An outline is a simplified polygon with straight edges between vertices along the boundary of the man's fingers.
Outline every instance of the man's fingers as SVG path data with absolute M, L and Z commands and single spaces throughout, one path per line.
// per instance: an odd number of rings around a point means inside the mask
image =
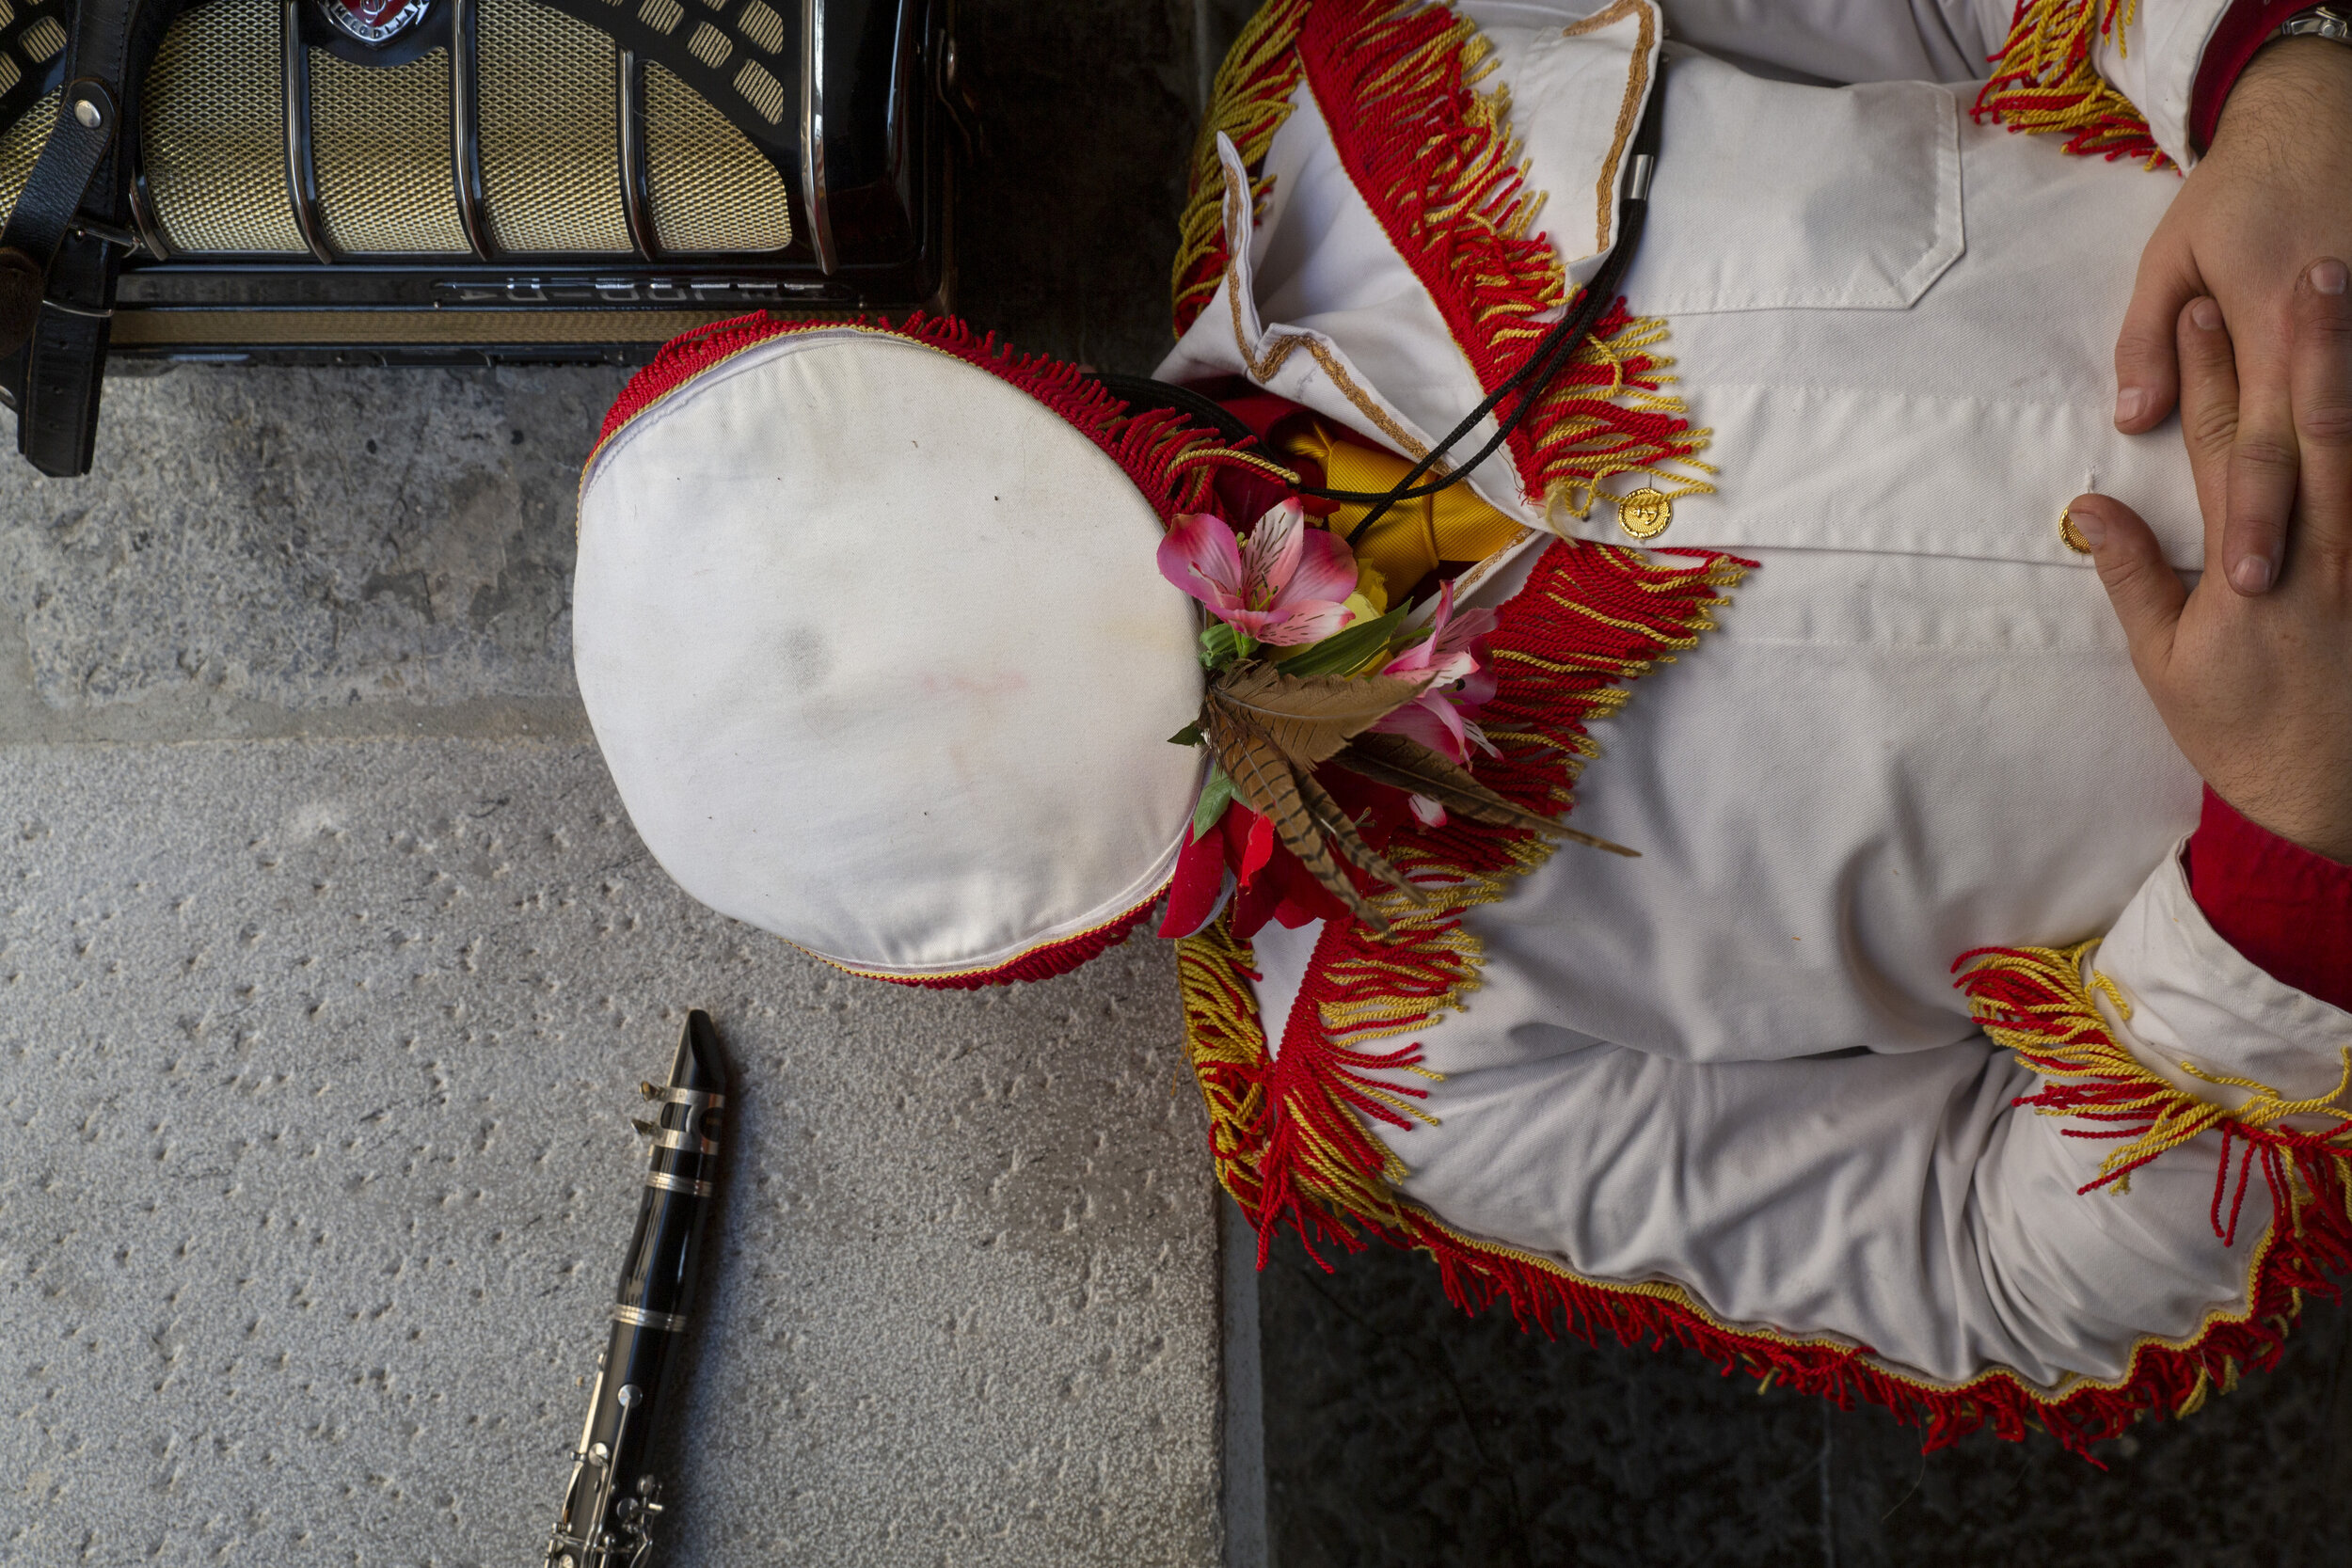
M 2182 436 L 2191 467 L 2204 526 L 2207 561 L 2219 560 L 2228 494 L 2229 464 L 2238 435 L 2238 390 L 2233 346 L 2217 302 L 2200 295 L 2176 315 L 2176 328 L 2181 381 Z
M 2187 593 L 2177 575 L 2166 562 L 2153 531 L 2132 508 L 2109 497 L 2088 493 L 2070 501 L 2066 515 L 2090 547 L 2097 573 L 2131 645 L 2133 659 L 2146 680 L 2165 664 Z
M 2201 291 L 2195 279 L 2154 253 L 2144 256 L 2114 352 L 2117 388 L 2115 426 L 2124 434 L 2140 434 L 2154 427 L 2174 408 L 2180 387 L 2175 356 L 2175 325 L 2185 303 Z
M 2218 563 L 2232 588 L 2245 595 L 2260 595 L 2276 581 L 2283 559 L 2287 526 L 2295 506 L 2299 461 L 2288 380 L 2288 362 L 2267 340 L 2241 342 L 2235 438 L 2229 457 L 2226 513 Z M 2201 301 L 2189 307 L 2193 316 L 2203 308 Z M 2209 550 L 2208 570 L 2216 564 Z
M 2316 552 L 2319 559 L 2342 562 L 2352 557 L 2352 294 L 2347 294 L 2347 270 L 2344 260 L 2327 259 L 2309 267 L 2297 284 L 2294 307 L 2295 332 L 2290 372 L 2295 425 L 2301 464 L 2296 551 L 2298 562 Z

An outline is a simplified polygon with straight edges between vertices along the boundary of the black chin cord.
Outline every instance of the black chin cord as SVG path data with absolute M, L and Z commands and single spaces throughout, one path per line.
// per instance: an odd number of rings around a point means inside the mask
M 1474 408 L 1389 490 L 1381 492 L 1346 491 L 1300 484 L 1294 487 L 1298 495 L 1370 508 L 1345 537 L 1350 545 L 1397 502 L 1430 497 L 1460 483 L 1490 457 L 1527 419 L 1613 300 L 1642 236 L 1660 141 L 1665 63 L 1662 54 L 1642 120 L 1632 139 L 1619 205 L 1619 236 L 1592 280 L 1581 291 L 1573 306 L 1547 332 L 1526 362 Z M 1094 377 L 1108 390 L 1134 407 L 1160 407 L 1181 412 L 1237 441 L 1251 438 L 1253 432 L 1231 412 L 1193 389 L 1152 379 L 1097 372 Z M 1476 453 L 1432 483 L 1417 483 L 1505 399 L 1516 393 L 1519 400 Z

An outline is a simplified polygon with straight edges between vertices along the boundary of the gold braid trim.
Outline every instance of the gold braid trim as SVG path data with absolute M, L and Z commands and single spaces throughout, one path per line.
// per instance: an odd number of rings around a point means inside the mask
M 1223 217 L 1224 176 L 1215 142 L 1220 131 L 1232 140 L 1246 166 L 1260 166 L 1274 136 L 1291 112 L 1293 96 L 1303 74 L 1295 45 L 1311 0 L 1271 0 L 1245 24 L 1218 70 L 1193 152 L 1171 281 L 1174 331 L 1180 338 L 1213 295 L 1228 262 Z M 1273 181 L 1263 176 L 1252 179 L 1253 213 L 1262 212 Z

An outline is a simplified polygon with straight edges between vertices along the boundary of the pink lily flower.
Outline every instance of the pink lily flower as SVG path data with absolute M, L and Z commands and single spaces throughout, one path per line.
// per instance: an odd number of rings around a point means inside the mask
M 1499 754 L 1470 716 L 1495 694 L 1497 684 L 1486 641 L 1497 625 L 1494 611 L 1484 607 L 1454 614 L 1451 581 L 1441 584 L 1428 637 L 1388 662 L 1382 673 L 1392 676 L 1435 673 L 1429 686 L 1412 702 L 1388 715 L 1373 726 L 1375 730 L 1403 736 L 1464 765 L 1472 743 L 1491 754 Z M 1413 803 L 1416 815 L 1428 823 L 1418 796 Z M 1432 800 L 1426 806 L 1442 822 L 1442 813 Z
M 1237 541 L 1228 523 L 1209 514 L 1184 515 L 1161 543 L 1156 560 L 1164 576 L 1182 591 L 1200 601 L 1219 619 L 1263 644 L 1293 645 L 1314 642 L 1346 626 L 1355 617 L 1343 601 L 1356 590 L 1358 578 L 1352 553 L 1344 542 L 1325 530 L 1306 528 L 1302 504 L 1293 498 L 1266 512 L 1245 541 Z

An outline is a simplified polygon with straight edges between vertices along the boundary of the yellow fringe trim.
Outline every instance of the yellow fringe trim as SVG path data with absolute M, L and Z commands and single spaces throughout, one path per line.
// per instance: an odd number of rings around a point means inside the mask
M 2106 995 L 2121 1022 L 2129 1022 L 2132 1008 L 2118 985 L 2089 965 L 2100 942 L 2094 939 L 2065 948 L 1995 949 L 1982 954 L 1969 971 L 1971 1013 L 1986 1034 L 2055 1085 L 2095 1093 L 2096 1101 L 2061 1092 L 2031 1106 L 2039 1116 L 2072 1117 L 2093 1111 L 2103 1119 L 2148 1122 L 2137 1138 L 2111 1150 L 2099 1166 L 2099 1182 L 2127 1193 L 2130 1171 L 2224 1124 L 2251 1132 L 2269 1132 L 2292 1117 L 2324 1117 L 2340 1124 L 2331 1140 L 2352 1129 L 2352 1112 L 2338 1103 L 2352 1085 L 2352 1047 L 2344 1048 L 2339 1083 L 2324 1095 L 2293 1101 L 2276 1088 L 2246 1077 L 2212 1073 L 2184 1060 L 2178 1069 L 2203 1083 L 2247 1090 L 2249 1098 L 2233 1109 L 2195 1096 L 2150 1069 L 2123 1044 L 2098 1007 L 2096 996 Z M 1988 997 L 1977 983 L 1994 974 L 2022 978 L 2042 1000 L 2023 1002 L 2013 990 Z
M 1215 142 L 1220 131 L 1232 140 L 1246 166 L 1261 165 L 1276 134 L 1291 114 L 1293 95 L 1303 74 L 1294 45 L 1311 0 L 1271 0 L 1245 24 L 1218 69 L 1193 152 L 1177 252 L 1170 272 L 1175 335 L 1180 336 L 1213 295 L 1224 270 L 1223 171 Z M 1274 182 L 1262 175 L 1252 184 L 1253 214 L 1261 213 Z
M 2169 166 L 2170 159 L 2156 147 L 2141 112 L 2097 73 L 2091 59 L 2100 38 L 2114 36 L 2119 55 L 2128 55 L 2128 29 L 2136 23 L 2138 0 L 2022 0 L 1995 62 L 1995 72 L 1979 94 L 1974 112 L 2020 133 L 2066 135 L 2069 153 L 2137 159 L 2149 169 Z

